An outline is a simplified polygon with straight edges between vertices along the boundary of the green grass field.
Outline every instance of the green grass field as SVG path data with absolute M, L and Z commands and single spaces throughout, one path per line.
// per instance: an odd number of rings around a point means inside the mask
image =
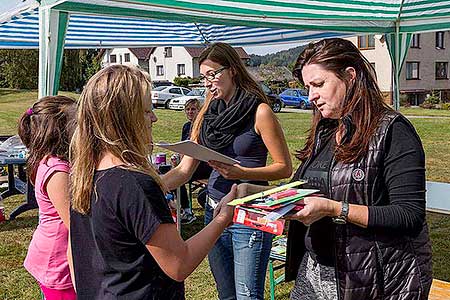
M 39 289 L 33 278 L 27 272 L 22 265 L 32 233 L 38 222 L 37 209 L 20 215 L 16 220 L 0 223 L 0 299 L 40 299 Z M 426 153 L 427 173 L 427 180 L 450 182 L 450 119 L 440 118 L 415 118 L 411 120 L 422 139 Z M 449 232 L 450 226 L 450 216 L 429 213 L 427 217 L 433 246 L 433 264 L 434 277 L 446 281 L 450 281 L 450 255 L 448 250 L 450 246 Z M 5 90 L 0 89 L 0 135 L 13 134 L 17 132 L 17 118 L 33 103 L 37 96 L 37 92 Z M 206 259 L 186 281 L 186 299 L 212 299 L 217 298 L 213 279 Z M 310 120 L 310 114 L 282 113 L 277 114 L 283 127 L 291 153 L 302 146 L 305 140 Z M 154 126 L 154 141 L 179 141 L 182 124 L 185 122 L 184 113 L 159 109 L 155 111 L 159 119 Z M 203 212 L 195 200 L 194 209 L 197 219 L 194 223 L 184 226 L 182 234 L 184 238 L 190 237 L 202 228 L 203 220 Z M 5 211 L 7 215 L 24 200 L 24 196 L 12 196 L 5 201 Z M 288 299 L 292 283 L 284 283 L 276 286 L 276 299 Z M 422 109 L 414 109 L 413 115 L 426 115 L 427 111 Z M 77 98 L 77 94 L 63 93 Z M 298 166 L 299 162 L 294 159 L 294 167 Z M 270 299 L 267 291 L 265 299 Z

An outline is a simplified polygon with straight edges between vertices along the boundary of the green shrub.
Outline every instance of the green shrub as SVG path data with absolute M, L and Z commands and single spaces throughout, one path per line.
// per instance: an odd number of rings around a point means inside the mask
M 199 84 L 200 82 L 201 81 L 197 78 L 192 78 L 188 76 L 189 77 L 175 77 L 173 81 L 175 85 L 185 87 L 187 87 L 192 84 Z
M 450 110 L 450 102 L 446 102 L 448 103 L 442 103 L 441 105 L 441 109 L 444 110 Z
M 404 94 L 401 94 L 400 97 L 400 106 L 406 107 L 410 107 L 411 105 L 408 99 L 408 95 Z
M 424 100 L 427 102 L 434 105 L 439 104 L 441 102 L 439 97 L 436 92 L 433 91 L 430 96 L 429 96 Z
M 424 102 L 419 105 L 422 108 L 426 109 L 430 109 L 434 108 L 434 105 L 430 103 L 425 100 Z
M 431 95 L 428 96 L 420 106 L 421 107 L 427 109 L 440 109 L 442 103 L 439 97 L 435 91 L 432 91 Z
M 173 81 L 175 85 L 184 87 L 188 87 L 190 81 L 189 78 L 185 77 L 175 77 Z

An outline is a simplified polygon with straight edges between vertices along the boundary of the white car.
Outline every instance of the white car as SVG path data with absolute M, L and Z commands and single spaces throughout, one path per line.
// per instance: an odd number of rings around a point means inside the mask
M 151 92 L 152 102 L 154 106 L 155 107 L 162 106 L 166 108 L 168 108 L 169 100 L 170 100 L 177 97 L 183 96 L 188 94 L 191 90 L 187 88 L 175 86 L 161 86 L 154 88 Z
M 202 105 L 205 99 L 205 93 L 206 89 L 204 88 L 193 88 L 192 91 L 185 96 L 174 98 L 170 100 L 168 105 L 169 109 L 178 110 L 184 110 L 186 102 L 190 99 L 194 98 L 199 100 Z

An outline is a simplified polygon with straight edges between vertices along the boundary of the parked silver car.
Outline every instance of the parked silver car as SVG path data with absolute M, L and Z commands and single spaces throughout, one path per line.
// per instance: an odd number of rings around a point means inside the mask
M 188 94 L 191 90 L 187 88 L 175 86 L 159 86 L 161 87 L 157 87 L 151 91 L 152 102 L 154 106 L 155 107 L 164 106 L 162 107 L 168 108 L 169 100 L 170 100 L 177 97 L 183 96 Z
M 204 88 L 193 88 L 192 91 L 185 96 L 177 97 L 170 100 L 168 106 L 170 109 L 177 110 L 183 110 L 187 101 L 194 98 L 199 100 L 201 104 L 203 104 L 205 99 L 205 93 L 206 89 Z

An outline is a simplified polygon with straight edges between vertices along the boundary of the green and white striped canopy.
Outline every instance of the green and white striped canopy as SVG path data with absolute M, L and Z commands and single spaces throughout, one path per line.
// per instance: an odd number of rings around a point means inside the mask
M 401 33 L 444 30 L 450 28 L 450 1 L 446 0 L 373 0 L 369 1 L 361 0 L 131 0 L 42 0 L 42 5 L 48 5 L 56 9 L 71 12 L 99 13 L 106 14 L 162 19 L 185 22 L 199 22 L 217 24 L 252 26 L 258 27 L 318 30 L 323 31 L 389 33 L 395 33 L 397 24 Z

